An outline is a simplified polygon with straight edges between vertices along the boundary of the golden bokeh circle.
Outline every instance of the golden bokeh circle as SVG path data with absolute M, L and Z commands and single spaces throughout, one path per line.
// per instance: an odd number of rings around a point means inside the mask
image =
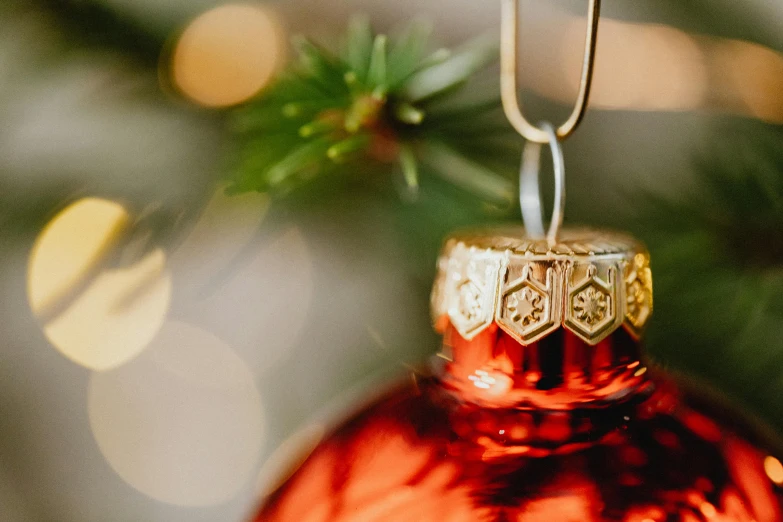
M 258 234 L 270 207 L 270 196 L 256 192 L 233 195 L 228 195 L 222 186 L 215 191 L 188 233 L 171 253 L 170 262 L 177 287 L 178 296 L 192 301 L 204 298 L 204 289 L 217 276 L 223 272 L 243 253 Z
M 128 213 L 119 203 L 97 198 L 84 198 L 73 203 L 57 214 L 44 228 L 35 241 L 28 264 L 27 285 L 28 300 L 32 311 L 39 320 L 46 338 L 61 353 L 76 363 L 94 370 L 104 370 L 121 365 L 139 354 L 156 334 L 164 321 L 171 300 L 171 279 L 166 266 L 166 255 L 159 249 L 151 251 L 135 264 L 120 268 L 111 268 L 101 265 L 131 221 Z
M 232 250 L 224 243 L 207 240 L 212 234 L 195 236 L 204 240 L 194 244 L 198 249 L 183 248 L 172 255 L 174 279 L 179 295 L 185 293 L 189 296 L 183 308 L 188 315 L 244 353 L 253 369 L 258 372 L 272 370 L 283 360 L 292 355 L 292 350 L 300 342 L 309 322 L 315 289 L 313 252 L 302 230 L 293 225 L 250 240 L 243 248 L 239 256 L 229 265 L 220 249 Z M 221 225 L 213 229 L 217 232 L 223 230 L 227 238 L 232 235 L 231 229 Z M 222 270 L 207 273 L 203 268 L 217 268 L 222 266 Z
M 285 44 L 279 19 L 271 9 L 264 6 L 251 4 L 226 4 L 212 9 L 200 15 L 185 28 L 175 45 L 171 56 L 170 71 L 172 83 L 183 94 L 198 104 L 209 107 L 223 107 L 235 105 L 245 101 L 257 94 L 272 78 L 282 63 L 285 53 Z
M 144 354 L 121 367 L 107 372 L 94 372 L 90 379 L 88 394 L 88 411 L 91 430 L 101 453 L 112 468 L 124 481 L 145 495 L 168 504 L 191 507 L 216 505 L 232 499 L 252 478 L 257 465 L 266 432 L 261 399 L 254 377 L 246 364 L 225 342 L 199 327 L 183 322 L 168 320 Z

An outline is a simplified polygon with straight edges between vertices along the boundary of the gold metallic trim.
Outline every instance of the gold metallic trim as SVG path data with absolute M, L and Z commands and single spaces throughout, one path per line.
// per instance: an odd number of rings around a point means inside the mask
M 636 338 L 640 337 L 652 312 L 652 281 L 648 253 L 642 244 L 625 235 L 602 231 L 586 230 L 565 230 L 557 244 L 528 238 L 521 229 L 510 229 L 457 236 L 447 242 L 438 261 L 438 272 L 431 299 L 433 319 L 437 330 L 442 332 L 450 322 L 465 339 L 471 339 L 492 324 L 496 324 L 524 346 L 533 343 L 563 326 L 589 344 L 595 345 L 623 325 Z
M 641 253 L 635 256 L 633 262 L 626 264 L 625 287 L 625 310 L 624 325 L 627 331 L 636 338 L 640 337 L 647 322 L 653 311 L 653 292 L 652 275 L 649 256 Z
M 471 339 L 487 327 L 493 323 L 496 296 L 499 283 L 499 274 L 502 260 L 492 252 L 479 250 L 459 244 L 453 249 L 453 256 L 449 261 L 449 271 L 446 278 L 446 308 L 451 322 L 465 339 Z

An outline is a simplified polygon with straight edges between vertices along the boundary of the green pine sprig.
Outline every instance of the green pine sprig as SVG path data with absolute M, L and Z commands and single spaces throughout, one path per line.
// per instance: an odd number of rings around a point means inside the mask
M 495 156 L 502 147 L 498 142 L 511 131 L 500 117 L 499 100 L 481 103 L 459 101 L 460 92 L 474 74 L 496 61 L 497 49 L 495 40 L 479 39 L 454 52 L 444 49 L 428 52 L 429 28 L 424 23 L 413 23 L 397 37 L 373 33 L 368 19 L 359 16 L 350 22 L 342 52 L 335 54 L 305 38 L 294 39 L 297 58 L 272 86 L 257 99 L 237 110 L 232 122 L 237 144 L 234 170 L 229 190 L 234 192 L 257 191 L 285 194 L 316 179 L 331 175 L 337 178 L 377 177 L 378 172 L 397 175 L 408 193 L 416 193 L 424 172 L 434 172 L 453 183 L 496 203 L 511 201 L 514 182 L 483 162 L 483 158 Z

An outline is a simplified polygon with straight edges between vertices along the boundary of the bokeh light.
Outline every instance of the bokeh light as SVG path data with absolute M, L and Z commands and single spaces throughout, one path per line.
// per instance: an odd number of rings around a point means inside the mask
M 65 208 L 52 219 L 38 237 L 32 251 L 29 268 L 32 277 L 28 281 L 28 295 L 33 312 L 39 312 L 68 293 L 73 286 L 86 276 L 91 266 L 95 265 L 128 224 L 129 216 L 123 207 L 115 202 L 94 198 L 84 198 Z
M 606 109 L 661 110 L 683 110 L 703 105 L 708 89 L 708 71 L 705 59 L 695 39 L 683 31 L 663 25 L 651 24 L 636 24 L 606 19 L 601 21 L 591 105 Z M 562 71 L 565 76 L 564 85 L 577 86 L 580 71 L 580 56 L 574 53 L 574 49 L 582 49 L 586 22 L 580 19 L 571 21 L 562 44 Z
M 207 204 L 195 224 L 171 255 L 171 265 L 177 281 L 178 293 L 186 299 L 198 298 L 211 281 L 229 266 L 247 247 L 259 230 L 268 211 L 270 200 L 268 195 L 254 192 L 230 196 L 226 194 L 223 188 L 218 188 Z
M 598 41 L 595 73 L 590 102 L 592 108 L 615 110 L 680 111 L 702 109 L 719 110 L 748 116 L 774 123 L 783 123 L 783 99 L 780 95 L 783 84 L 783 54 L 756 43 L 694 34 L 666 25 L 629 22 L 602 18 Z M 585 29 L 585 18 L 573 16 L 557 9 L 556 18 L 566 27 L 565 31 L 528 42 L 527 60 L 539 60 L 525 65 L 538 73 L 523 76 L 526 85 L 542 95 L 566 103 L 571 103 L 576 94 L 580 72 Z M 558 64 L 553 74 L 552 62 Z
M 183 322 L 167 321 L 147 351 L 130 363 L 109 372 L 93 373 L 89 385 L 88 406 L 91 429 L 100 451 L 114 470 L 129 484 L 141 492 L 160 501 L 181 506 L 203 506 L 219 504 L 232 498 L 251 478 L 257 464 L 265 433 L 261 398 L 250 370 L 226 343 L 204 330 Z
M 767 456 L 764 461 L 764 469 L 769 479 L 773 482 L 778 485 L 783 485 L 783 464 L 776 458 L 772 456 Z
M 171 293 L 171 280 L 166 267 L 166 255 L 159 249 L 150 252 L 135 264 L 120 268 L 106 268 L 101 264 L 117 243 L 130 219 L 125 209 L 115 202 L 94 198 L 84 198 L 70 205 L 54 217 L 37 238 L 29 260 L 27 285 L 30 307 L 42 324 L 45 336 L 56 349 L 76 363 L 95 370 L 105 370 L 125 363 L 143 350 L 158 331 L 168 311 Z
M 285 55 L 285 44 L 279 19 L 269 7 L 250 4 L 226 4 L 205 12 L 190 23 L 182 33 L 172 52 L 170 67 L 171 81 L 182 93 L 196 103 L 210 107 L 223 107 L 238 104 L 257 94 L 271 79 L 282 63 Z
M 710 49 L 713 60 L 724 74 L 715 75 L 720 79 L 715 90 L 729 108 L 772 123 L 783 124 L 783 54 L 755 43 L 732 40 L 714 42 Z
M 211 278 L 204 280 L 197 279 L 203 273 L 196 269 L 193 277 L 186 269 L 178 269 L 174 275 L 184 288 L 192 288 L 194 297 L 182 303 L 183 312 L 246 354 L 249 362 L 256 372 L 273 368 L 292 351 L 301 337 L 309 320 L 314 290 L 313 260 L 311 251 L 301 230 L 294 226 L 268 231 L 267 236 L 250 243 L 240 262 L 212 274 Z M 212 251 L 211 243 L 204 243 L 198 257 L 193 257 L 196 268 L 199 262 L 211 264 L 212 255 L 221 255 Z

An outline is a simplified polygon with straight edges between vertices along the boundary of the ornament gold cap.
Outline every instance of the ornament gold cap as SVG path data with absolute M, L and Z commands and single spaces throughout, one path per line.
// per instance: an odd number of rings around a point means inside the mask
M 438 262 L 438 272 L 432 294 L 431 306 L 435 328 L 443 334 L 449 322 L 465 339 L 471 339 L 494 323 L 523 345 L 531 344 L 563 326 L 590 345 L 595 345 L 622 326 L 637 340 L 641 335 L 653 309 L 652 284 L 649 253 L 643 244 L 628 235 L 612 231 L 589 229 L 563 229 L 556 242 L 529 238 L 522 227 L 459 233 L 447 238 Z

